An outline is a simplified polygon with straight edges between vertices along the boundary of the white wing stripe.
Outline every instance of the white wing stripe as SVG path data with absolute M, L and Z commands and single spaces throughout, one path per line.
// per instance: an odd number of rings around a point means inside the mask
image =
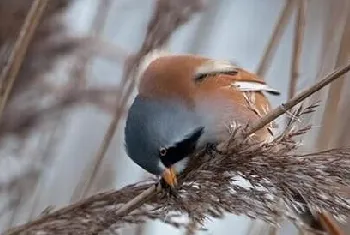
M 232 83 L 231 86 L 243 92 L 254 91 L 265 91 L 270 93 L 274 95 L 278 95 L 281 93 L 278 91 L 268 86 L 268 85 L 255 82 L 240 81 L 236 81 Z

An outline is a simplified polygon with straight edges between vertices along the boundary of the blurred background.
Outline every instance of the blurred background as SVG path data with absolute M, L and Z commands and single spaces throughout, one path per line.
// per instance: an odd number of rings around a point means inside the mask
M 16 44 L 25 24 L 25 18 L 33 5 L 41 1 L 27 0 L 0 0 L 0 66 L 1 70 L 0 173 L 0 232 L 34 218 L 50 208 L 63 206 L 101 191 L 118 188 L 150 177 L 127 157 L 124 150 L 123 135 L 124 120 L 127 108 L 121 110 L 115 133 L 109 144 L 107 140 L 111 133 L 108 128 L 115 115 L 116 101 L 120 93 L 124 61 L 139 49 L 145 37 L 148 22 L 152 16 L 155 0 L 51 0 L 46 8 L 33 37 L 18 73 L 9 68 L 9 61 L 16 61 L 10 52 L 21 46 Z M 202 11 L 195 14 L 173 34 L 166 46 L 166 50 L 175 53 L 192 53 L 236 62 L 239 66 L 261 75 L 269 85 L 281 91 L 281 97 L 269 96 L 274 107 L 311 85 L 333 70 L 349 61 L 350 55 L 350 0 L 208 0 Z M 303 151 L 317 150 L 350 145 L 350 91 L 350 80 L 343 77 L 312 97 L 309 102 L 320 100 L 322 105 L 306 122 L 310 122 L 315 126 L 303 139 Z M 226 219 L 207 221 L 207 230 L 195 234 L 238 234 L 299 234 L 298 230 L 290 223 L 284 223 L 279 232 L 260 221 L 254 221 L 243 216 L 227 215 Z M 155 221 L 140 225 L 127 227 L 120 233 L 129 235 L 194 234 L 190 231 L 179 230 Z M 342 228 L 346 234 L 350 234 L 346 224 Z M 282 118 L 279 123 L 282 128 L 285 122 Z

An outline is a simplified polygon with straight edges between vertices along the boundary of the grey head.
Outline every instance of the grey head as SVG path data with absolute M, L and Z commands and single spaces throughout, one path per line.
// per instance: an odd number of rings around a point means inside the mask
M 203 132 L 203 128 L 199 119 L 196 114 L 178 101 L 168 100 L 157 101 L 153 99 L 137 96 L 134 101 L 129 110 L 125 128 L 125 145 L 128 156 L 138 165 L 150 173 L 156 175 L 161 175 L 166 168 L 170 168 L 173 164 L 177 163 L 192 153 L 196 149 L 196 145 Z

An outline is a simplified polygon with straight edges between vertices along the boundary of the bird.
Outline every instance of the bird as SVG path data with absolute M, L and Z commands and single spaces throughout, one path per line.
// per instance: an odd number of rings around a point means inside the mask
M 271 105 L 266 93 L 276 96 L 280 95 L 279 91 L 266 84 L 262 78 L 230 61 L 213 59 L 204 56 L 189 54 L 172 54 L 156 51 L 146 56 L 139 68 L 138 77 L 138 92 L 129 109 L 124 131 L 125 145 L 128 156 L 138 165 L 149 173 L 162 177 L 168 186 L 174 188 L 177 184 L 177 177 L 186 167 L 189 162 L 189 158 L 197 151 L 208 145 L 220 143 L 230 137 L 230 127 L 244 126 L 259 119 L 270 111 Z M 307 209 L 300 214 L 303 221 L 316 229 L 327 232 L 333 235 L 338 235 L 342 234 L 338 225 L 325 212 L 315 212 Z M 254 140 L 262 142 L 272 141 L 274 136 L 273 127 L 273 121 L 250 136 Z M 296 193 L 295 197 L 305 204 L 300 195 Z
M 244 125 L 257 120 L 271 109 L 271 105 L 264 92 L 279 96 L 279 91 L 270 87 L 258 76 L 244 69 L 229 61 L 213 59 L 204 56 L 189 54 L 179 54 L 153 53 L 140 68 L 139 76 L 138 93 L 129 109 L 124 132 L 127 154 L 134 162 L 151 174 L 161 176 L 170 187 L 177 187 L 177 177 L 186 167 L 192 154 L 208 145 L 218 143 L 230 137 L 229 127 L 240 125 Z M 260 141 L 268 141 L 273 138 L 272 127 L 269 125 L 254 133 L 253 138 Z

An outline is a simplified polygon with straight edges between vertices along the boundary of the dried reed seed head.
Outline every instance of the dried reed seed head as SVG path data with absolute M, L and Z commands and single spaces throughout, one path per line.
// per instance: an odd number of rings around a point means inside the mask
M 293 151 L 298 147 L 294 138 L 308 131 L 310 127 L 298 129 L 294 127 L 296 119 L 292 119 L 285 131 L 270 143 L 260 144 L 251 143 L 249 139 L 243 140 L 237 137 L 237 130 L 232 131 L 232 139 L 226 143 L 220 153 L 213 151 L 209 153 L 215 157 L 199 155 L 194 157 L 189 168 L 180 176 L 182 183 L 178 190 L 180 196 L 176 198 L 165 196 L 161 193 L 154 194 L 150 200 L 145 202 L 134 211 L 126 215 L 116 215 L 117 210 L 156 182 L 128 186 L 117 191 L 98 194 L 74 205 L 45 216 L 39 222 L 26 226 L 26 232 L 43 231 L 47 234 L 58 234 L 81 233 L 93 234 L 121 227 L 125 223 L 140 223 L 148 219 L 157 219 L 175 226 L 184 226 L 188 225 L 176 221 L 180 215 L 188 215 L 193 221 L 202 222 L 209 217 L 222 217 L 227 212 L 246 215 L 253 218 L 259 218 L 272 223 L 276 223 L 276 217 L 281 215 L 299 223 L 301 222 L 298 216 L 297 206 L 321 209 L 340 215 L 349 215 L 349 203 L 339 189 L 348 185 L 350 178 L 350 149 L 339 149 L 309 154 L 298 154 Z M 146 39 L 139 54 L 140 58 L 152 50 L 162 45 L 182 22 L 186 21 L 185 17 L 174 14 L 172 19 L 167 21 L 161 21 L 170 14 L 165 14 L 167 7 L 162 10 L 160 4 L 149 25 Z M 312 108 L 300 109 L 292 115 L 298 118 L 306 113 L 311 112 Z M 286 210 L 280 207 L 278 199 L 282 199 L 286 206 Z M 238 177 L 246 180 L 248 184 L 243 187 Z M 171 2 L 161 0 L 157 2 L 165 4 Z
M 350 148 L 329 150 L 321 152 L 306 154 L 299 154 L 294 151 L 298 146 L 294 138 L 307 132 L 310 128 L 290 128 L 290 124 L 295 127 L 297 119 L 313 110 L 314 106 L 299 108 L 293 114 L 294 118 L 281 134 L 270 143 L 259 144 L 248 139 L 243 140 L 234 138 L 219 153 L 214 150 L 200 153 L 193 157 L 189 167 L 179 178 L 181 183 L 178 189 L 178 197 L 170 197 L 162 192 L 155 194 L 134 211 L 126 215 L 116 215 L 116 211 L 123 205 L 157 182 L 130 185 L 115 192 L 102 193 L 94 196 L 70 209 L 64 209 L 53 214 L 40 223 L 31 227 L 32 231 L 44 231 L 50 234 L 66 234 L 70 232 L 87 232 L 91 234 L 100 232 L 110 228 L 119 228 L 125 224 L 134 224 L 141 223 L 148 219 L 156 219 L 177 226 L 188 226 L 187 222 L 179 221 L 179 217 L 184 216 L 198 223 L 204 223 L 206 219 L 211 217 L 222 218 L 226 212 L 260 219 L 277 225 L 279 216 L 289 219 L 299 226 L 310 229 L 305 223 L 304 213 L 313 210 L 325 210 L 335 215 L 339 218 L 350 215 L 350 204 L 344 190 L 350 182 Z M 282 199 L 284 206 L 279 203 Z

